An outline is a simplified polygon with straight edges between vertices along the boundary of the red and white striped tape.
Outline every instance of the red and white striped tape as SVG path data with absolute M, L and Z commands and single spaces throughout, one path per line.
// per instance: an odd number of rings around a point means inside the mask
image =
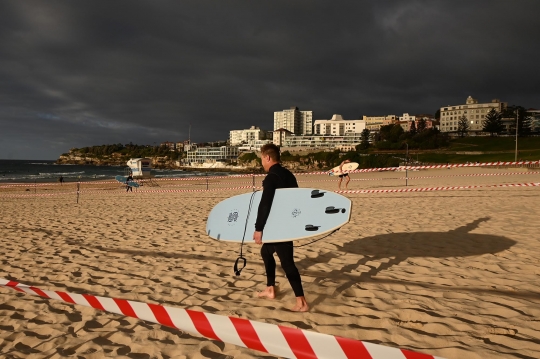
M 204 192 L 217 191 L 226 190 L 249 189 L 259 189 L 262 187 L 244 186 L 240 186 L 238 187 L 220 188 L 198 189 L 185 189 L 187 190 L 173 189 L 151 190 L 140 190 L 132 193 L 140 194 L 151 193 L 164 193 L 187 192 Z
M 265 176 L 267 174 L 257 174 L 251 173 L 253 174 L 242 174 L 223 176 L 193 176 L 189 177 L 171 178 L 165 178 L 153 179 L 155 180 L 170 181 L 168 180 L 179 181 L 202 180 L 207 180 L 215 179 L 234 178 L 255 177 Z
M 454 168 L 469 167 L 485 167 L 502 166 L 529 165 L 540 164 L 540 161 L 519 161 L 517 162 L 494 162 L 478 163 L 456 164 L 441 165 L 419 166 L 406 166 L 394 167 L 374 168 L 360 169 L 349 171 L 342 171 L 345 173 L 380 172 L 385 171 L 398 171 L 409 170 L 432 169 Z M 152 181 L 201 181 L 213 179 L 252 177 L 259 177 L 267 175 L 265 174 L 255 174 L 242 174 L 226 176 L 196 176 L 177 178 L 153 178 Z M 25 184 L 11 184 L 0 186 L 0 188 L 15 187 L 22 187 L 49 186 L 54 183 L 47 183 L 33 184 L 27 183 Z M 329 170 L 325 171 L 303 172 L 296 172 L 295 176 L 304 175 L 325 175 L 329 174 Z M 82 184 L 105 184 L 118 183 L 114 181 L 90 181 L 86 182 L 78 182 Z M 65 183 L 63 185 L 75 184 L 75 182 Z M 60 185 L 58 182 L 56 185 Z
M 465 186 L 445 186 L 425 188 L 410 188 L 388 189 L 358 190 L 344 190 L 334 191 L 337 193 L 361 194 L 374 193 L 386 193 L 409 192 L 423 192 L 442 191 L 468 189 L 495 187 L 533 187 L 540 186 L 540 183 L 518 183 L 514 184 L 477 185 Z M 201 192 L 212 192 L 224 190 L 251 189 L 261 189 L 262 187 L 254 186 L 240 186 L 242 187 L 218 188 L 203 189 L 181 190 L 176 189 L 164 190 L 154 190 L 127 192 L 134 194 L 161 193 Z M 64 192 L 60 193 L 40 194 L 14 194 L 0 195 L 0 197 L 24 197 L 47 196 L 62 195 L 73 194 L 77 192 Z M 79 194 L 99 193 L 103 193 L 103 190 L 89 190 L 85 191 L 80 191 Z M 107 193 L 118 193 L 118 191 L 110 191 Z
M 49 197 L 53 196 L 70 195 L 78 193 L 76 191 L 72 191 L 70 192 L 63 192 L 49 193 L 21 194 L 4 194 L 0 195 L 0 197 Z
M 391 180 L 402 180 L 407 179 L 411 180 L 416 179 L 428 179 L 437 178 L 460 177 L 495 176 L 521 175 L 533 175 L 540 174 L 540 171 L 532 171 L 530 172 L 519 172 L 497 173 L 471 174 L 459 174 L 455 175 L 435 176 L 428 176 L 406 177 L 392 177 L 370 178 L 351 178 L 351 181 L 368 181 Z M 331 179 L 329 180 L 310 180 L 298 181 L 299 183 L 306 182 L 335 182 L 335 179 Z
M 516 184 L 508 184 L 486 185 L 459 186 L 438 187 L 424 188 L 402 188 L 398 189 L 370 190 L 342 190 L 334 191 L 337 193 L 361 194 L 374 193 L 387 193 L 410 192 L 424 192 L 439 191 L 454 190 L 469 189 L 493 187 L 535 187 L 540 186 L 540 183 L 520 183 Z
M 432 169 L 457 168 L 468 167 L 488 167 L 499 166 L 522 165 L 529 165 L 540 164 L 540 161 L 520 161 L 516 162 L 492 162 L 478 163 L 456 164 L 440 165 L 418 166 L 406 166 L 394 167 L 376 168 L 358 169 L 350 171 L 342 171 L 346 173 L 379 172 L 386 171 L 400 171 L 409 170 Z M 330 171 L 316 171 L 318 172 L 299 173 L 295 173 L 295 175 L 317 175 L 324 174 L 328 175 Z
M 19 187 L 25 187 L 32 188 L 30 187 L 49 186 L 73 186 L 78 184 L 83 185 L 111 184 L 120 183 L 117 181 L 82 181 L 78 182 L 65 182 L 61 184 L 53 182 L 35 183 L 17 183 L 7 184 L 0 187 L 0 188 Z
M 156 193 L 165 193 L 198 192 L 208 192 L 226 190 L 249 189 L 261 189 L 262 187 L 254 186 L 240 186 L 238 187 L 220 188 L 198 189 L 173 189 L 151 190 L 139 190 L 127 193 L 137 194 Z M 77 194 L 76 190 L 71 192 L 62 192 L 42 194 L 4 194 L 0 195 L 0 197 L 30 197 L 51 196 L 60 195 Z M 93 190 L 85 190 L 79 191 L 79 194 L 103 194 L 105 191 L 109 194 L 116 194 L 120 191 L 116 190 L 97 189 Z M 122 192 L 125 192 L 125 189 L 121 189 Z
M 128 316 L 182 330 L 191 334 L 240 346 L 270 354 L 287 358 L 312 359 L 393 359 L 443 359 L 435 356 L 413 352 L 408 350 L 388 347 L 361 341 L 303 330 L 232 317 L 223 316 L 196 311 L 134 301 L 89 295 L 45 290 L 0 278 L 0 285 L 20 292 L 63 301 L 69 303 L 82 305 L 109 312 Z

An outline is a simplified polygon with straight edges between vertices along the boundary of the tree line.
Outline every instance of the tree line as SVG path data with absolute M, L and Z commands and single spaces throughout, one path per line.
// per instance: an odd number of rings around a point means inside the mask
M 110 144 L 69 149 L 71 154 L 78 154 L 91 157 L 102 158 L 106 156 L 111 156 L 114 154 L 118 154 L 123 157 L 135 158 L 152 157 L 162 157 L 167 156 L 172 160 L 176 160 L 182 157 L 182 152 L 177 150 L 172 150 L 166 146 L 159 146 L 139 145 L 131 143 L 127 144 Z
M 371 146 L 378 150 L 400 150 L 405 148 L 416 149 L 434 149 L 442 147 L 447 147 L 449 144 L 449 138 L 446 133 L 442 133 L 436 128 L 427 128 L 425 119 L 420 120 L 411 122 L 410 130 L 405 131 L 399 123 L 381 126 L 380 131 L 373 134 L 366 128 L 361 135 L 362 141 L 357 147 L 358 151 L 368 150 Z

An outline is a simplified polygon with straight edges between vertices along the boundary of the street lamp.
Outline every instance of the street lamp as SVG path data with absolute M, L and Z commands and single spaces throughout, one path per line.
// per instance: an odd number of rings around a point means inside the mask
M 407 165 L 409 160 L 408 153 L 408 144 L 409 143 L 405 142 L 406 148 L 406 159 Z
M 409 160 L 408 155 L 408 143 L 406 142 L 404 142 L 406 146 L 406 186 L 408 186 L 408 164 Z
M 518 124 L 519 113 L 519 109 L 516 109 L 516 136 L 515 141 L 516 145 L 515 150 L 515 162 L 517 162 L 518 150 L 518 130 L 519 122 Z

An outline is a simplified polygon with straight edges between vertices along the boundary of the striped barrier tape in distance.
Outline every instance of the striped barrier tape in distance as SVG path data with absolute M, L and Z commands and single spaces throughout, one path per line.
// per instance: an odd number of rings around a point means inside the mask
M 237 187 L 221 188 L 197 189 L 174 189 L 152 190 L 141 190 L 131 191 L 127 193 L 134 194 L 159 193 L 172 193 L 195 192 L 208 192 L 226 190 L 249 189 L 261 189 L 262 187 L 254 186 L 241 186 Z M 6 194 L 0 195 L 0 197 L 28 197 L 51 196 L 56 196 L 72 194 L 77 194 L 76 190 L 71 192 L 64 192 L 41 194 Z M 116 190 L 96 189 L 94 190 L 82 190 L 78 192 L 82 195 L 87 194 L 101 194 L 105 193 L 110 194 L 116 194 L 120 192 L 126 192 L 125 189 Z
M 350 194 L 385 193 L 412 192 L 427 192 L 436 191 L 459 190 L 464 189 L 487 188 L 510 187 L 535 187 L 540 186 L 540 183 L 519 183 L 515 184 L 508 184 L 486 185 L 457 186 L 438 187 L 424 188 L 408 188 L 392 189 L 376 190 L 378 189 L 370 190 L 343 190 L 333 191 L 336 193 Z
M 455 177 L 474 177 L 497 176 L 522 175 L 533 175 L 540 174 L 540 171 L 532 171 L 530 172 L 518 172 L 498 173 L 476 174 L 460 174 L 456 175 L 436 176 L 427 176 L 405 177 L 398 177 L 366 178 L 351 178 L 351 181 L 368 181 L 391 180 L 402 180 L 409 179 L 407 180 L 424 179 L 442 178 Z M 307 182 L 335 182 L 337 179 L 323 180 L 317 179 L 319 180 L 299 180 L 298 183 Z
M 439 165 L 417 166 L 406 166 L 394 167 L 376 168 L 358 169 L 350 171 L 342 171 L 345 173 L 380 172 L 385 171 L 395 171 L 429 169 L 457 168 L 466 167 L 483 167 L 500 166 L 523 165 L 540 164 L 540 161 L 520 161 L 516 162 L 493 162 L 479 163 L 457 164 Z M 257 177 L 266 176 L 266 174 L 237 174 L 239 175 L 221 176 L 195 176 L 179 178 L 153 178 L 154 181 L 191 181 L 230 178 Z M 53 183 L 42 183 L 40 184 L 9 184 L 0 186 L 0 188 L 23 186 L 49 186 Z M 319 175 L 323 174 L 327 175 L 330 171 L 301 172 L 293 173 L 296 175 Z M 105 184 L 118 183 L 114 181 L 87 181 L 79 183 L 83 184 Z M 77 182 L 69 182 L 69 184 L 74 184 Z M 68 185 L 68 183 L 64 183 L 64 185 Z
M 535 187 L 540 186 L 540 183 L 518 183 L 514 184 L 479 185 L 461 186 L 445 186 L 422 188 L 409 188 L 387 189 L 359 190 L 342 190 L 334 191 L 335 193 L 348 194 L 386 193 L 411 192 L 423 192 L 442 191 L 468 189 L 483 188 L 510 187 Z M 220 188 L 184 190 L 175 189 L 165 190 L 154 190 L 127 192 L 133 194 L 167 193 L 198 192 L 208 192 L 226 190 L 249 189 L 261 189 L 262 187 L 254 186 L 240 186 L 242 187 Z M 0 195 L 0 197 L 24 197 L 47 196 L 64 195 L 77 193 L 76 192 L 68 192 L 44 194 L 16 194 Z M 105 192 L 102 190 L 91 190 L 87 191 L 80 191 L 80 194 L 103 193 Z M 118 193 L 118 191 L 110 192 L 108 193 Z
M 210 314 L 197 311 L 120 299 L 96 296 L 87 294 L 76 294 L 58 291 L 49 291 L 0 278 L 0 286 L 7 287 L 23 293 L 90 307 L 104 311 L 136 318 L 181 330 L 197 336 L 201 336 L 270 354 L 287 358 L 310 359 L 432 359 L 444 359 L 439 357 L 381 345 L 299 329 L 254 321 L 246 319 Z
M 414 170 L 429 169 L 441 169 L 477 167 L 509 166 L 512 165 L 523 165 L 540 164 L 540 161 L 520 161 L 516 162 L 493 162 L 461 164 L 436 165 L 418 166 L 405 166 L 395 167 L 375 168 L 359 169 L 348 171 L 343 171 L 343 173 L 356 173 L 371 172 L 394 171 Z M 299 173 L 295 173 L 295 175 L 306 175 L 325 174 L 329 175 L 330 171 L 317 171 L 319 172 Z

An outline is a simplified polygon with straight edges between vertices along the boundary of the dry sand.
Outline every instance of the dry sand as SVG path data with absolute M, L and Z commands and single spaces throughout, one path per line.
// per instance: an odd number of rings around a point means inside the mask
M 278 300 L 254 299 L 254 292 L 265 287 L 265 275 L 256 244 L 246 246 L 248 263 L 240 278 L 234 276 L 232 267 L 240 246 L 215 242 L 205 235 L 206 216 L 217 202 L 250 189 L 195 192 L 126 193 L 116 184 L 83 184 L 82 190 L 102 190 L 82 193 L 77 204 L 75 194 L 50 196 L 0 197 L 0 248 L 2 252 L 0 277 L 51 290 L 92 294 L 155 303 L 289 326 L 452 358 L 540 358 L 540 244 L 539 239 L 540 187 L 518 188 L 487 188 L 419 193 L 346 194 L 353 200 L 352 221 L 325 240 L 294 250 L 311 309 L 310 313 L 293 313 L 294 295 L 279 265 L 277 275 L 279 294 Z M 84 307 L 17 293 L 0 287 L 0 358 L 269 358 L 273 356 L 227 344 L 195 337 L 169 328 Z M 540 173 L 523 169 L 470 169 L 409 171 L 409 188 L 442 186 L 540 182 Z M 349 189 L 378 189 L 405 188 L 404 172 L 354 173 Z M 73 185 L 52 184 L 35 188 L 28 186 L 0 188 L 0 194 L 48 194 L 75 190 Z M 337 189 L 335 177 L 298 175 L 301 187 Z M 159 181 L 160 187 L 145 187 L 141 190 L 206 189 L 204 181 Z M 210 189 L 250 185 L 251 178 L 210 180 Z M 472 174 L 493 174 L 497 176 L 463 176 Z

